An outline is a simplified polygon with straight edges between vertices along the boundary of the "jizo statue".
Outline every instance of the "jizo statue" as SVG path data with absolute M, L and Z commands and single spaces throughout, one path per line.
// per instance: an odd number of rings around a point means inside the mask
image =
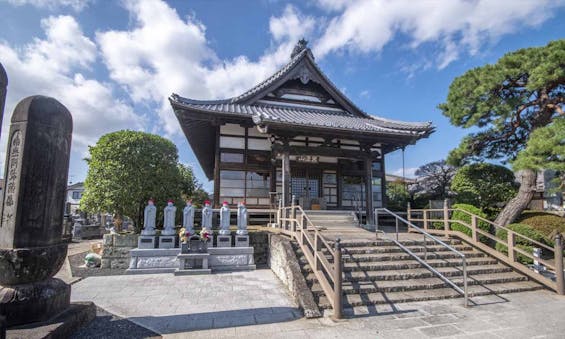
M 222 235 L 229 235 L 230 233 L 229 226 L 230 228 L 230 211 L 228 203 L 224 201 L 221 208 L 220 209 L 220 229 L 219 233 Z
M 164 209 L 164 228 L 161 234 L 164 235 L 175 235 L 175 226 L 176 208 L 173 201 L 169 199 L 167 205 Z
M 192 204 L 192 200 L 188 200 L 187 202 L 186 200 L 186 205 L 183 210 L 183 226 L 188 233 L 193 234 L 194 220 L 194 208 Z
M 237 234 L 240 235 L 247 235 L 248 233 L 247 229 L 248 219 L 247 209 L 245 203 L 246 202 L 241 202 L 238 204 L 237 217 L 237 228 L 238 226 Z
M 212 219 L 213 213 L 212 209 L 210 205 L 210 201 L 206 200 L 204 203 L 204 207 L 202 210 L 202 227 L 207 229 L 210 230 L 212 229 Z
M 155 235 L 156 233 L 155 229 L 156 223 L 156 207 L 155 207 L 153 199 L 149 199 L 147 205 L 144 210 L 144 228 L 141 233 L 143 235 Z

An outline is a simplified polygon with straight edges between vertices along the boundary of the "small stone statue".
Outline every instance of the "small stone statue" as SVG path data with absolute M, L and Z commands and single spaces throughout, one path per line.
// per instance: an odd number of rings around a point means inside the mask
M 230 235 L 230 229 L 229 231 L 230 223 L 230 210 L 227 202 L 225 201 L 224 201 L 221 208 L 220 209 L 220 229 L 219 234 L 224 235 Z
M 149 199 L 147 205 L 144 210 L 144 229 L 142 230 L 141 235 L 154 235 L 156 234 L 155 230 L 156 218 L 156 207 L 155 207 L 153 199 Z
M 210 206 L 210 201 L 206 200 L 204 203 L 204 207 L 202 210 L 202 228 L 207 228 L 205 229 L 211 230 L 212 228 L 212 220 L 213 212 L 211 207 Z
M 183 210 L 183 228 L 184 226 L 186 232 L 193 234 L 194 220 L 194 208 L 192 205 L 192 200 L 187 200 L 186 205 Z
M 176 208 L 173 204 L 173 200 L 168 200 L 167 206 L 164 209 L 164 228 L 161 234 L 164 235 L 175 235 L 175 224 Z
M 246 207 L 244 202 L 240 202 L 238 205 L 237 218 L 237 225 L 238 229 L 236 233 L 238 234 L 236 235 L 247 235 L 248 233 L 247 228 L 248 220 L 248 216 Z

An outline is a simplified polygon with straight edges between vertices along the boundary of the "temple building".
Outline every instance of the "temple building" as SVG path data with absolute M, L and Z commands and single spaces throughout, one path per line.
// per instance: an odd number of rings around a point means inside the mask
M 264 81 L 239 96 L 220 100 L 195 100 L 173 94 L 169 100 L 193 151 L 208 178 L 214 180 L 214 208 L 224 201 L 233 204 L 244 200 L 250 208 L 268 208 L 277 198 L 284 206 L 289 204 L 293 195 L 304 209 L 324 209 L 345 210 L 357 208 L 365 210 L 369 219 L 374 208 L 383 206 L 385 191 L 384 154 L 402 148 L 430 135 L 434 129 L 430 122 L 420 123 L 396 121 L 370 115 L 361 110 L 334 85 L 319 68 L 306 42 L 302 40 L 294 47 L 290 62 Z

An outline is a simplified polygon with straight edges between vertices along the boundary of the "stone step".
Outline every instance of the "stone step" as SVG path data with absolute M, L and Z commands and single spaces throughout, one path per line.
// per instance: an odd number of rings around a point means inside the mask
M 436 277 L 436 275 L 427 268 L 421 267 L 421 268 L 397 270 L 379 271 L 360 271 L 348 272 L 344 274 L 344 281 L 354 282 L 371 281 L 412 280 Z M 495 274 L 509 272 L 513 272 L 510 267 L 500 264 L 490 265 L 473 266 L 467 267 L 467 272 L 469 276 L 484 274 Z M 455 277 L 462 276 L 462 271 L 460 267 L 443 267 L 435 269 L 446 277 Z M 311 285 L 318 282 L 312 270 L 307 272 L 302 271 L 306 273 L 305 277 L 307 282 Z
M 408 291 L 396 292 L 374 293 L 349 294 L 344 296 L 343 304 L 345 308 L 378 304 L 384 304 L 444 299 L 463 297 L 458 292 L 451 288 L 439 288 L 435 289 L 422 291 Z M 536 290 L 544 288 L 539 284 L 532 281 L 522 281 L 518 282 L 500 283 L 481 285 L 472 285 L 468 287 L 469 297 L 495 294 L 499 294 L 520 292 Z M 318 304 L 321 309 L 329 309 L 331 306 L 327 298 L 323 296 L 319 298 Z
M 423 267 L 422 264 L 415 260 L 400 260 L 398 261 L 365 262 L 351 263 L 344 263 L 343 268 L 343 272 L 362 271 L 374 271 L 393 270 L 397 270 Z M 451 259 L 429 259 L 425 262 L 432 267 L 436 268 L 441 267 L 454 267 L 461 266 L 461 259 Z M 467 258 L 467 266 L 488 265 L 497 264 L 498 260 L 487 257 L 482 258 Z M 302 268 L 307 271 L 310 265 L 306 264 Z
M 343 254 L 342 257 L 345 263 L 370 262 L 380 262 L 404 260 L 413 260 L 413 257 L 407 253 L 399 252 L 401 253 L 388 253 L 366 254 L 357 254 L 351 255 L 347 254 Z M 435 252 L 427 253 L 427 259 L 437 259 L 460 258 L 456 253 L 444 251 L 446 252 Z M 468 258 L 482 258 L 487 256 L 484 253 L 477 251 L 464 251 L 463 254 Z M 419 252 L 415 254 L 422 259 L 426 258 L 426 254 L 422 252 Z M 300 263 L 307 264 L 307 260 L 304 256 L 300 256 Z M 326 255 L 326 258 L 331 261 L 333 256 Z
M 404 252 L 404 250 L 394 244 L 389 246 L 384 246 L 354 247 L 350 247 L 344 248 L 344 253 L 351 254 L 362 254 L 385 253 L 393 253 Z M 451 251 L 447 248 L 442 246 L 433 245 L 435 246 L 427 246 L 427 249 L 424 246 L 407 246 L 408 249 L 413 252 L 425 252 L 426 250 L 429 252 L 446 251 Z M 451 246 L 458 251 L 467 251 L 474 250 L 472 246 L 462 244 Z
M 342 248 L 363 247 L 370 247 L 375 246 L 379 247 L 386 246 L 392 246 L 397 247 L 395 243 L 389 240 L 376 240 L 372 241 L 362 240 L 343 240 L 341 242 Z M 428 240 L 425 242 L 422 240 L 403 240 L 399 242 L 405 246 L 424 246 L 425 243 L 429 246 L 439 246 L 436 242 L 432 240 Z M 445 243 L 451 246 L 457 245 L 461 245 L 463 243 L 461 240 L 451 239 L 440 239 Z M 335 241 L 329 241 L 327 242 L 333 245 Z
M 343 290 L 344 294 L 354 294 L 365 293 L 363 294 L 382 292 L 393 292 L 408 291 L 436 289 L 449 287 L 449 285 L 438 277 L 406 280 L 389 280 L 377 281 L 343 282 Z M 529 280 L 525 276 L 514 272 L 505 272 L 494 274 L 479 274 L 468 277 L 468 286 L 482 284 L 482 285 L 489 284 L 516 282 Z M 316 283 L 310 287 L 315 296 L 319 297 L 325 295 L 320 285 Z M 454 277 L 449 280 L 459 286 L 464 287 L 463 276 L 459 277 Z

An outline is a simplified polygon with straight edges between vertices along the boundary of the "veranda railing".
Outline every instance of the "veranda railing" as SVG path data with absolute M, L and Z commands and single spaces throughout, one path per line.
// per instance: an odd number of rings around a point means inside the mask
M 334 311 L 333 317 L 337 319 L 342 319 L 342 276 L 343 266 L 340 239 L 336 239 L 334 247 L 328 243 L 312 223 L 302 208 L 298 205 L 279 208 L 277 212 L 276 228 L 280 229 L 281 233 L 288 235 L 296 240 L 314 273 L 318 281 L 329 301 Z
M 411 209 L 408 204 L 407 219 L 411 222 L 421 223 L 423 229 L 430 233 L 448 236 L 456 236 L 482 250 L 490 255 L 507 264 L 533 279 L 541 283 L 561 295 L 565 295 L 565 283 L 563 259 L 564 253 L 563 239 L 560 233 L 556 235 L 553 248 L 543 243 L 516 232 L 506 227 L 497 224 L 489 220 L 464 210 L 449 208 L 446 203 L 443 209 Z M 554 278 L 535 271 L 526 265 L 518 261 L 519 255 L 532 261 L 536 261 L 543 265 L 554 274 Z M 521 248 L 517 243 L 533 246 L 541 249 L 543 254 L 539 257 Z M 468 217 L 471 223 L 451 218 L 454 212 L 459 212 Z M 452 229 L 454 223 L 464 226 L 470 230 L 470 236 L 460 231 Z M 488 226 L 488 230 L 479 228 L 480 223 Z M 501 234 L 506 234 L 506 239 L 501 238 Z M 506 248 L 506 254 L 501 250 Z M 503 245 L 497 248 L 496 244 Z M 505 232 L 496 232 L 501 230 Z

